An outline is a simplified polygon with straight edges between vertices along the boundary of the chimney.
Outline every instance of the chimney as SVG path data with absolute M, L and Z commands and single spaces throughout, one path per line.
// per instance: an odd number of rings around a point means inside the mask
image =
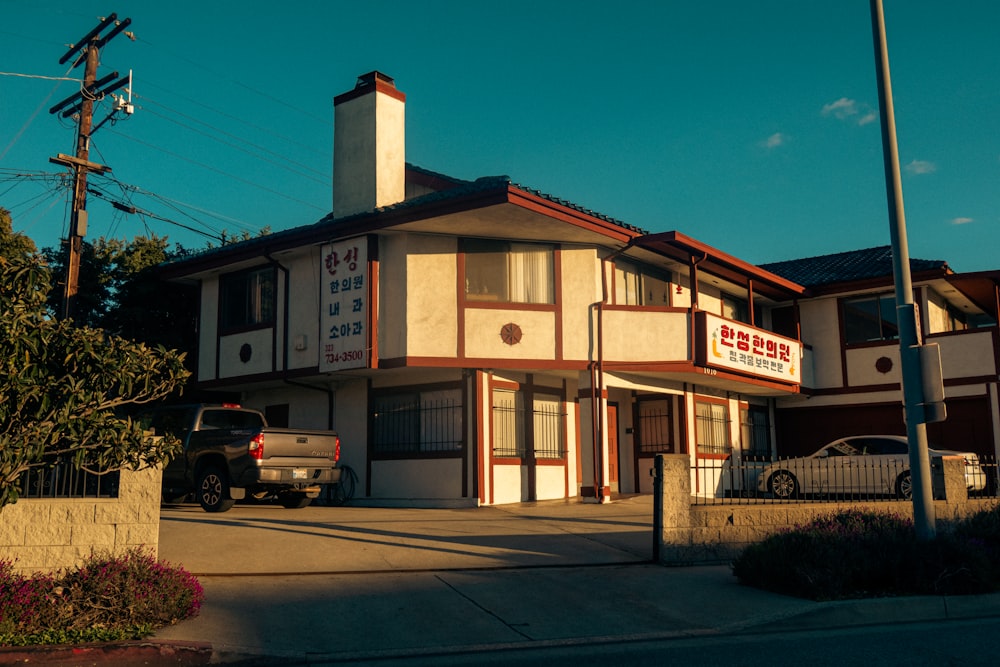
M 354 89 L 334 97 L 333 214 L 335 218 L 371 211 L 376 208 L 399 203 L 405 199 L 405 94 L 395 88 L 393 79 L 376 70 L 359 77 Z

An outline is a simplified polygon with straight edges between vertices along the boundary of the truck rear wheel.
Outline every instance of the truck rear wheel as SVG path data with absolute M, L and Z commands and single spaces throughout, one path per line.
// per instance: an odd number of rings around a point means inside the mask
M 283 493 L 278 496 L 278 501 L 284 508 L 291 509 L 298 509 L 306 507 L 314 500 L 303 493 Z
M 224 512 L 232 508 L 236 501 L 230 497 L 230 486 L 227 474 L 217 466 L 207 466 L 199 473 L 197 485 L 197 495 L 199 503 L 206 512 Z

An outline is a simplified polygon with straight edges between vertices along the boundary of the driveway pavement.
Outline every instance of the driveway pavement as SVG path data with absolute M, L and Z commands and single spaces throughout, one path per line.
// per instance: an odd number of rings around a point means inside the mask
M 207 595 L 199 617 L 159 630 L 151 641 L 134 644 L 130 651 L 95 653 L 74 664 L 155 665 L 226 663 L 245 665 L 340 665 L 398 656 L 419 656 L 424 664 L 434 664 L 434 656 L 529 646 L 581 644 L 932 620 L 1000 616 L 1000 595 L 908 598 L 819 603 L 774 594 L 739 585 L 727 566 L 663 567 L 652 563 L 651 496 L 634 496 L 603 505 L 569 502 L 549 502 L 467 509 L 406 509 L 347 506 L 289 510 L 275 506 L 238 505 L 226 514 L 208 514 L 192 504 L 161 509 L 160 558 L 198 575 Z

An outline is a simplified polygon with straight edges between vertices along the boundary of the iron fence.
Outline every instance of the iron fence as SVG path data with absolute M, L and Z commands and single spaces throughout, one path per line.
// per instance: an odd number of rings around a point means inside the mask
M 548 404 L 542 404 L 529 411 L 517 404 L 499 404 L 493 406 L 494 442 L 493 454 L 497 457 L 516 458 L 523 458 L 528 456 L 526 429 L 531 428 L 532 442 L 532 453 L 535 459 L 560 459 L 565 457 L 566 453 L 563 425 L 567 413 Z
M 911 497 L 909 464 L 906 457 L 874 457 L 860 462 L 855 457 L 803 458 L 778 458 L 738 455 L 725 458 L 698 458 L 692 469 L 692 503 L 697 504 L 748 504 L 789 502 L 878 501 L 906 500 Z M 965 475 L 969 498 L 998 498 L 998 464 L 995 457 L 980 457 L 977 461 L 966 461 Z M 943 498 L 944 481 L 940 459 L 931 459 L 933 497 Z
M 25 499 L 85 498 L 118 498 L 120 474 L 117 470 L 99 474 L 77 469 L 70 460 L 60 459 L 43 467 L 33 468 L 22 473 L 20 480 L 20 498 Z
M 395 396 L 377 399 L 373 412 L 374 453 L 378 455 L 405 455 L 421 453 L 459 453 L 463 447 L 463 407 L 460 401 L 448 399 L 422 399 L 415 395 L 399 397 Z

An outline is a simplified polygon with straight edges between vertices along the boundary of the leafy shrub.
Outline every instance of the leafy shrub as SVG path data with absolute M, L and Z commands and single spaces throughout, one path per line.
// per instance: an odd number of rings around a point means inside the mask
M 77 568 L 54 575 L 38 574 L 28 577 L 15 572 L 11 561 L 0 561 L 0 645 L 54 644 L 143 638 L 151 634 L 158 628 L 197 615 L 204 597 L 202 588 L 197 579 L 182 569 L 169 566 L 139 549 L 133 549 L 121 555 L 97 554 Z
M 921 594 L 967 594 L 997 590 L 1000 566 L 978 533 L 985 526 L 994 526 L 993 537 L 1000 535 L 1000 513 L 991 519 L 973 516 L 949 533 L 927 542 L 917 541 L 911 519 L 892 514 L 851 510 L 817 518 L 806 524 L 771 536 L 744 549 L 733 563 L 733 573 L 742 583 L 784 594 L 818 600 Z
M 990 509 L 981 511 L 967 517 L 957 522 L 952 529 L 952 534 L 955 539 L 977 542 L 986 552 L 988 557 L 995 562 L 1000 562 L 1000 505 L 996 505 Z

